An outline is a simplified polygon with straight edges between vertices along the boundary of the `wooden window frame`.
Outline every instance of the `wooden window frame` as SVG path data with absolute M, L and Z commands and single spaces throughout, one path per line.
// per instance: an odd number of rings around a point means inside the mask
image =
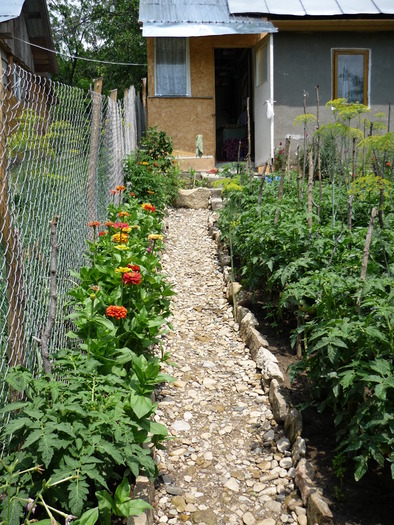
M 333 49 L 332 52 L 333 83 L 333 99 L 338 99 L 338 56 L 343 55 L 358 55 L 363 57 L 363 101 L 358 101 L 367 106 L 369 105 L 369 72 L 370 50 L 368 49 L 342 48 L 340 49 Z

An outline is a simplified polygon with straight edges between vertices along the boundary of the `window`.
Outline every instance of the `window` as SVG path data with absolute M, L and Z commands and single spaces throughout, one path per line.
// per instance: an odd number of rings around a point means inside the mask
M 155 88 L 156 95 L 181 96 L 185 96 L 190 95 L 189 53 L 187 38 L 174 38 L 162 37 L 155 40 Z
M 342 49 L 338 50 L 333 50 L 333 98 L 344 98 L 350 103 L 358 102 L 363 104 L 368 105 L 368 88 L 369 66 L 369 50 L 351 49 Z

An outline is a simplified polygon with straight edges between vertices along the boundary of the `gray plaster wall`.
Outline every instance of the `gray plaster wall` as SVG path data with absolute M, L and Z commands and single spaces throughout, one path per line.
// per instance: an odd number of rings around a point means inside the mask
M 332 98 L 332 64 L 331 49 L 336 48 L 365 48 L 370 49 L 370 88 L 369 92 L 370 100 L 371 116 L 377 112 L 384 112 L 387 116 L 389 102 L 394 102 L 394 32 L 367 33 L 363 32 L 316 32 L 310 33 L 280 32 L 274 35 L 274 90 L 275 110 L 275 145 L 282 143 L 287 135 L 292 134 L 293 151 L 297 143 L 296 136 L 303 133 L 302 126 L 293 127 L 294 118 L 303 113 L 304 91 L 307 91 L 307 112 L 316 114 L 316 85 L 319 84 L 320 114 L 321 123 L 332 122 L 331 110 L 324 105 Z M 313 124 L 310 131 L 313 132 Z

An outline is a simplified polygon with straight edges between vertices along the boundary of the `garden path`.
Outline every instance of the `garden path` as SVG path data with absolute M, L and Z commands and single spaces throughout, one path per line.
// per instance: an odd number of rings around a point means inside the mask
M 223 275 L 217 259 L 216 244 L 208 234 L 208 220 L 212 212 L 208 210 L 169 209 L 166 221 L 165 251 L 162 260 L 163 270 L 176 293 L 172 301 L 172 330 L 164 340 L 165 350 L 171 353 L 171 360 L 176 366 L 165 365 L 165 370 L 177 379 L 174 383 L 168 384 L 158 392 L 156 420 L 166 425 L 172 438 L 166 445 L 166 450 L 157 450 L 157 459 L 161 473 L 160 482 L 156 487 L 154 523 L 223 525 L 238 524 L 251 525 L 306 524 L 306 511 L 298 497 L 294 485 L 294 470 L 289 449 L 290 444 L 273 418 L 268 397 L 263 391 L 256 366 L 238 333 L 231 307 L 225 299 Z

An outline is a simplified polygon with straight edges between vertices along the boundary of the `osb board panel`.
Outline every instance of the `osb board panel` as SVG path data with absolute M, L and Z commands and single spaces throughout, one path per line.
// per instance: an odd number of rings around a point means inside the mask
M 191 84 L 192 96 L 214 96 L 215 81 L 214 58 L 214 48 L 233 48 L 254 47 L 264 35 L 224 35 L 226 36 L 204 37 L 189 38 Z M 148 96 L 152 98 L 155 94 L 154 83 L 154 38 L 147 38 L 147 45 L 148 81 Z
M 148 99 L 148 127 L 157 126 L 160 130 L 164 131 L 173 138 L 174 150 L 182 150 L 188 155 L 195 156 L 195 150 L 196 136 L 199 134 L 203 135 L 203 155 L 215 155 L 214 101 L 213 99 L 193 98 L 187 97 L 185 98 L 156 98 Z

